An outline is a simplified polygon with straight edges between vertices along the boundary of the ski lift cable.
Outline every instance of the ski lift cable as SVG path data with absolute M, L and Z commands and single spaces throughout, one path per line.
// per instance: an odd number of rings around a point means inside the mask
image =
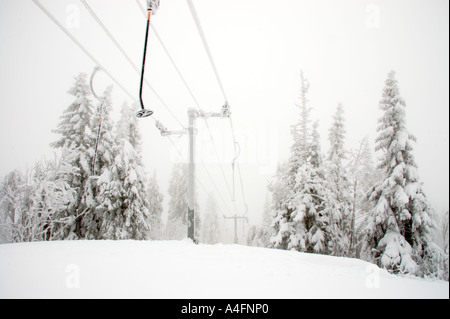
M 60 23 L 42 4 L 39 0 L 31 0 L 58 26 L 85 54 L 95 63 L 93 64 L 97 65 L 110 77 L 113 82 L 121 88 L 124 93 L 130 97 L 133 101 L 138 102 L 134 97 L 116 78 L 97 60 L 79 41 Z
M 226 103 L 228 103 L 228 99 L 226 94 L 221 80 L 215 63 L 204 32 L 201 23 L 194 5 L 192 0 L 187 0 L 188 5 L 192 16 L 196 25 L 199 34 L 206 52 L 208 56 L 210 63 L 212 67 Z M 243 187 L 242 177 L 239 166 L 238 164 L 238 170 L 239 176 L 241 183 L 241 189 L 246 211 L 248 211 L 248 206 L 246 202 Z M 234 146 L 235 154 L 237 157 L 237 151 L 236 147 L 237 143 L 234 128 L 232 123 L 231 116 L 229 118 L 232 131 Z
M 241 152 L 239 144 L 234 144 L 235 148 L 237 145 L 239 150 L 237 155 L 235 151 L 235 156 L 232 161 L 232 176 L 233 194 L 233 202 L 235 199 L 235 166 L 236 162 L 240 155 L 240 151 Z
M 203 185 L 199 179 L 196 179 L 196 180 L 200 187 L 203 191 L 206 194 L 204 195 L 208 195 L 209 193 L 206 189 L 204 185 Z M 222 215 L 223 213 L 220 207 L 218 206 L 217 208 L 220 214 Z
M 132 60 L 125 50 L 116 39 L 95 12 L 89 5 L 85 0 L 80 0 L 87 10 L 92 17 L 114 44 L 137 74 L 141 73 L 140 72 L 137 66 Z M 184 128 L 181 122 L 178 118 L 172 111 L 170 107 L 165 102 L 148 81 L 144 78 L 144 82 L 146 85 L 152 92 L 161 103 L 182 128 Z
M 209 171 L 206 166 L 204 162 L 203 161 L 201 162 L 204 169 L 215 190 L 219 195 L 219 196 L 225 207 L 227 212 L 231 215 L 232 215 L 228 206 L 225 200 L 217 186 L 214 180 L 211 176 Z
M 209 125 L 206 119 L 205 118 L 205 123 L 208 129 L 210 138 L 213 145 L 213 148 L 216 156 L 218 160 L 219 166 L 223 177 L 227 187 L 228 192 L 231 198 L 232 198 L 232 194 L 231 189 L 227 180 L 226 175 L 223 168 L 222 164 L 220 161 L 220 160 L 216 146 L 216 144 L 212 134 L 211 133 Z
M 239 163 L 240 162 L 236 162 L 240 183 L 241 188 L 241 192 L 245 208 L 245 213 L 249 212 L 248 211 L 248 205 L 246 199 L 245 193 L 243 185 L 243 181 Z M 236 156 L 236 160 L 238 156 L 237 151 L 237 147 L 239 147 L 239 156 L 240 154 L 240 148 L 239 144 L 236 140 L 235 132 L 233 123 L 231 118 L 230 116 L 229 121 L 231 130 L 234 144 L 234 148 Z
M 196 10 L 192 0 L 187 0 L 188 5 L 192 16 L 196 25 L 199 34 L 213 70 L 217 81 L 221 90 L 226 103 L 228 103 L 227 95 L 226 94 L 221 80 L 215 63 L 205 35 L 199 18 Z M 215 152 L 217 157 L 218 157 L 217 149 L 208 124 L 207 120 L 205 118 L 205 123 L 208 129 L 211 140 L 213 143 Z M 229 186 L 222 166 L 221 167 L 222 174 L 227 184 L 227 186 L 230 196 L 233 197 Z M 219 157 L 218 159 L 220 164 Z
M 193 3 L 192 0 L 187 0 L 187 3 L 189 7 L 192 16 L 196 25 L 197 29 L 210 62 L 221 90 L 226 102 L 228 101 L 227 97 L 215 63 L 211 52 L 205 35 L 199 18 L 197 12 Z

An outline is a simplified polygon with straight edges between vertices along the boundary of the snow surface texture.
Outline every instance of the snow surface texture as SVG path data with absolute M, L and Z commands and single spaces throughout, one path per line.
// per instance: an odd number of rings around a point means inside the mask
M 388 273 L 373 265 L 357 259 L 342 258 L 280 250 L 233 245 L 194 245 L 189 240 L 179 241 L 82 241 L 44 242 L 0 245 L 0 298 L 190 298 L 257 298 L 406 298 L 449 298 L 449 282 L 399 277 Z

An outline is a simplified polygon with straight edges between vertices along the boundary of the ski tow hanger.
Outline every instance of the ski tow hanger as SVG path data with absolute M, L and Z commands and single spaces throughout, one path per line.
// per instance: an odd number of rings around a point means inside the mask
M 151 15 L 154 15 L 159 7 L 160 0 L 147 0 L 147 5 L 148 15 L 146 31 L 143 60 L 142 67 L 140 87 L 140 99 L 141 109 L 135 114 L 139 118 L 145 118 L 151 116 L 153 113 L 153 111 L 144 107 L 143 98 L 142 99 L 143 91 L 144 76 L 147 50 L 148 40 L 150 23 Z

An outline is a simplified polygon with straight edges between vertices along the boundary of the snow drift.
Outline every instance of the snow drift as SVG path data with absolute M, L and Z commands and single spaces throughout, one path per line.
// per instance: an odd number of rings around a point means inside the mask
M 43 242 L 0 245 L 0 298 L 180 298 L 184 299 L 213 298 L 244 298 L 248 299 L 279 298 L 449 298 L 449 282 L 398 277 L 361 260 L 235 245 L 195 245 L 186 240 L 182 241 L 87 241 Z

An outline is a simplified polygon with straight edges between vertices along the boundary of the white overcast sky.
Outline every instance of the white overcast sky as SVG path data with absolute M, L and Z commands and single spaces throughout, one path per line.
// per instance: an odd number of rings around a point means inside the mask
M 380 112 L 378 107 L 387 74 L 392 69 L 396 70 L 401 94 L 407 102 L 407 127 L 416 137 L 415 154 L 426 193 L 438 212 L 448 209 L 449 171 L 449 3 L 445 0 L 276 0 L 193 0 L 201 21 L 233 112 L 233 120 L 241 150 L 240 164 L 251 223 L 259 223 L 266 194 L 267 181 L 273 174 L 277 161 L 287 160 L 291 143 L 289 128 L 297 119 L 298 111 L 295 106 L 299 95 L 299 74 L 302 69 L 312 85 L 309 97 L 314 119 L 319 120 L 323 152 L 328 150 L 327 135 L 332 116 L 339 101 L 344 105 L 347 133 L 346 148 L 356 148 L 363 137 L 368 135 L 373 146 Z M 73 83 L 73 77 L 80 72 L 91 73 L 95 64 L 30 0 L 0 0 L 0 177 L 16 168 L 24 169 L 52 152 L 48 144 L 57 138 L 51 131 L 55 128 L 63 111 L 74 99 L 66 93 Z M 203 109 L 218 112 L 224 100 L 206 56 L 185 0 L 161 0 L 161 5 L 153 23 Z M 73 0 L 40 0 L 56 17 L 137 98 L 139 90 L 139 77 L 87 12 L 81 2 Z M 230 200 L 232 189 L 230 128 L 227 120 L 211 119 L 209 124 L 228 184 L 227 188 L 204 122 L 199 120 L 198 156 L 204 163 L 197 166 L 198 177 L 206 190 L 214 194 L 222 212 L 228 215 L 235 212 Z M 87 0 L 90 5 L 137 64 L 141 63 L 146 20 L 134 0 Z M 146 74 L 148 80 L 181 122 L 187 124 L 187 108 L 196 106 L 155 37 L 151 32 Z M 171 170 L 171 163 L 176 160 L 176 152 L 167 139 L 160 136 L 151 119 L 141 121 L 145 164 L 150 172 L 156 171 L 162 191 L 166 193 Z M 178 130 L 182 128 L 150 91 L 146 90 L 143 97 L 147 105 L 168 128 Z M 116 120 L 121 104 L 129 98 L 115 85 L 114 92 L 114 115 Z M 112 83 L 104 74 L 99 74 L 96 84 L 98 92 Z M 243 207 L 240 185 L 236 175 L 236 207 L 241 214 Z M 185 152 L 186 138 L 175 138 L 175 144 Z M 200 206 L 204 206 L 205 192 L 199 187 Z M 215 182 L 227 206 L 216 192 L 211 179 Z

